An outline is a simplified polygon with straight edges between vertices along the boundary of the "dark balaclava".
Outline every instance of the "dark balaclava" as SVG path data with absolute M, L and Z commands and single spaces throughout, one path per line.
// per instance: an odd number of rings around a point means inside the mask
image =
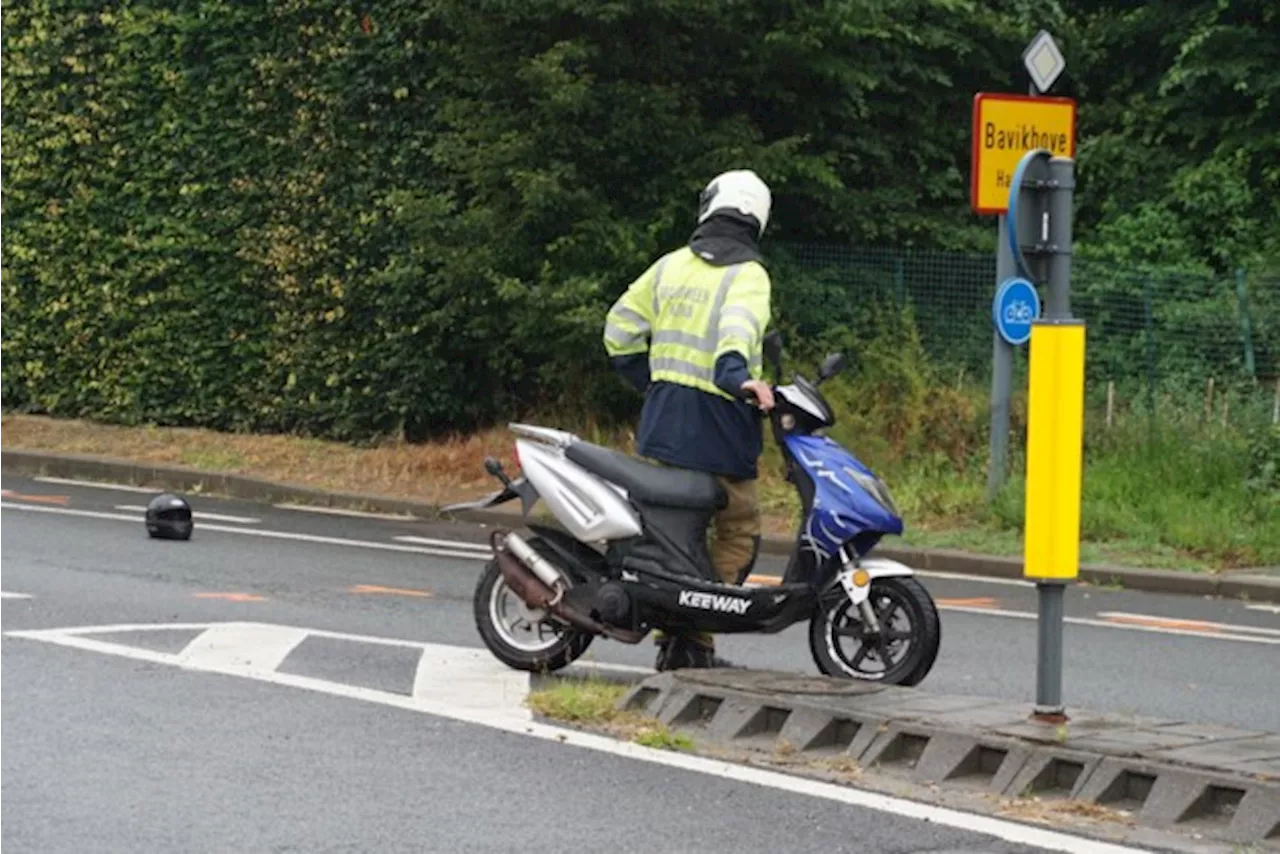
M 689 248 L 703 260 L 714 266 L 726 266 L 753 261 L 764 263 L 758 246 L 759 222 L 753 217 L 729 211 L 714 215 L 697 226 L 689 241 Z

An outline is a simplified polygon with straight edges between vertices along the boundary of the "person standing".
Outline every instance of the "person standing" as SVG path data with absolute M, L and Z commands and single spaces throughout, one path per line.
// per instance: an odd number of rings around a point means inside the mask
M 768 224 L 772 200 L 770 188 L 751 170 L 733 170 L 718 175 L 701 193 L 696 227 L 687 245 L 663 255 L 633 282 L 608 311 L 603 341 L 612 366 L 645 395 L 637 441 L 639 455 L 660 463 L 715 474 L 728 495 L 727 505 L 715 515 L 710 557 L 719 578 L 724 584 L 742 584 L 759 552 L 761 525 L 757 491 L 757 462 L 764 445 L 760 413 L 774 408 L 772 388 L 763 378 L 763 337 L 769 324 L 771 283 L 758 244 Z M 730 666 L 715 656 L 714 636 L 703 633 L 685 636 L 689 643 L 678 648 L 670 637 L 658 634 L 658 671 L 681 666 Z

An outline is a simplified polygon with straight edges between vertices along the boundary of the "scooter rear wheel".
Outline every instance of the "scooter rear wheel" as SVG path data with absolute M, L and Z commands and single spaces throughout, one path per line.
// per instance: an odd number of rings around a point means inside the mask
M 842 592 L 820 602 L 810 623 L 810 650 L 821 673 L 833 677 L 865 680 L 912 687 L 922 681 L 932 668 L 940 647 L 941 625 L 935 605 L 927 590 L 916 579 L 908 577 L 891 577 L 874 580 L 869 597 L 882 630 L 877 636 L 869 633 L 862 621 L 859 611 Z
M 478 581 L 473 598 L 474 619 L 482 641 L 494 656 L 511 668 L 531 672 L 552 672 L 563 668 L 581 656 L 591 644 L 594 636 L 550 618 L 545 613 L 528 607 L 507 585 L 495 560 L 488 563 Z M 556 554 L 540 539 L 535 537 L 528 540 L 530 546 L 554 564 Z

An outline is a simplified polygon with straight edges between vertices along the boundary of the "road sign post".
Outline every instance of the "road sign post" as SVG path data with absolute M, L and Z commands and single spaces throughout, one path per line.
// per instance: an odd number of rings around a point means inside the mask
M 1008 203 L 1009 251 L 1021 276 L 1047 282 L 1046 316 L 1029 321 L 1030 355 L 1024 545 L 1024 575 L 1037 583 L 1039 609 L 1037 663 L 1036 716 L 1051 720 L 1065 720 L 1062 696 L 1062 648 L 1063 602 L 1066 583 L 1078 576 L 1083 420 L 1085 325 L 1070 315 L 1070 264 L 1072 249 L 1072 202 L 1074 187 L 1074 161 L 1039 150 L 1028 152 L 1016 166 Z M 1006 304 L 1015 303 L 1023 289 L 1013 279 L 1004 295 Z
M 1066 66 L 1051 36 L 1042 30 L 1028 47 L 1022 58 L 1032 80 L 1031 95 L 979 93 L 975 96 L 972 121 L 971 208 L 978 214 L 998 214 L 996 288 L 1018 272 L 1006 250 L 1009 234 L 1007 208 L 1017 164 L 1026 151 L 1043 148 L 1053 155 L 1074 157 L 1076 109 L 1073 99 L 1037 97 L 1035 92 L 1048 90 Z M 1003 338 L 998 330 L 993 330 L 993 358 L 987 499 L 992 500 L 1006 479 L 1013 352 L 1014 345 Z
M 1034 285 L 1026 279 L 1015 275 L 1016 264 L 1007 238 L 1000 244 L 997 259 L 997 278 L 1001 279 L 993 303 L 993 341 L 992 424 L 990 437 L 991 461 L 988 472 L 988 492 L 993 496 L 999 490 L 1006 467 L 1012 375 L 1012 355 L 1014 348 L 1027 343 L 1030 337 L 1032 321 L 1040 316 L 1040 302 Z M 1003 215 L 1000 228 L 1007 233 Z
M 1007 452 L 1009 437 L 1010 409 L 1013 355 L 1014 345 L 1002 336 L 998 326 L 993 331 L 993 361 L 991 395 L 991 418 L 989 438 L 989 459 L 987 489 L 987 500 L 992 500 L 1003 484 L 1007 467 Z M 1007 238 L 1007 226 L 1005 214 L 1000 214 L 998 222 L 996 273 L 997 288 L 1016 274 L 1016 269 Z
M 1035 717 L 1042 720 L 1065 721 L 1062 691 L 1063 602 L 1066 582 L 1078 576 L 1083 417 L 1084 323 L 1071 317 L 1070 298 L 1076 107 L 1072 99 L 1041 97 L 1065 70 L 1065 61 L 1051 35 L 1042 29 L 1023 52 L 1024 65 L 1032 82 L 1029 96 L 980 92 L 975 96 L 972 122 L 971 207 L 978 214 L 998 214 L 995 298 L 993 302 L 993 356 L 988 500 L 994 499 L 1006 476 L 1013 347 L 1030 344 L 1024 575 L 1037 583 L 1039 610 Z M 1048 295 L 1042 319 L 1036 285 L 1047 283 Z

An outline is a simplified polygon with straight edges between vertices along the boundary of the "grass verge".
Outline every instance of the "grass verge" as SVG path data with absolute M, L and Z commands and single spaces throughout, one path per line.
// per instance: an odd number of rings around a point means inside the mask
M 530 709 L 548 719 L 606 733 L 647 747 L 688 752 L 694 750 L 694 743 L 687 735 L 672 731 L 656 719 L 618 708 L 619 703 L 628 690 L 629 686 L 596 679 L 560 679 L 548 687 L 531 692 L 526 702 Z

